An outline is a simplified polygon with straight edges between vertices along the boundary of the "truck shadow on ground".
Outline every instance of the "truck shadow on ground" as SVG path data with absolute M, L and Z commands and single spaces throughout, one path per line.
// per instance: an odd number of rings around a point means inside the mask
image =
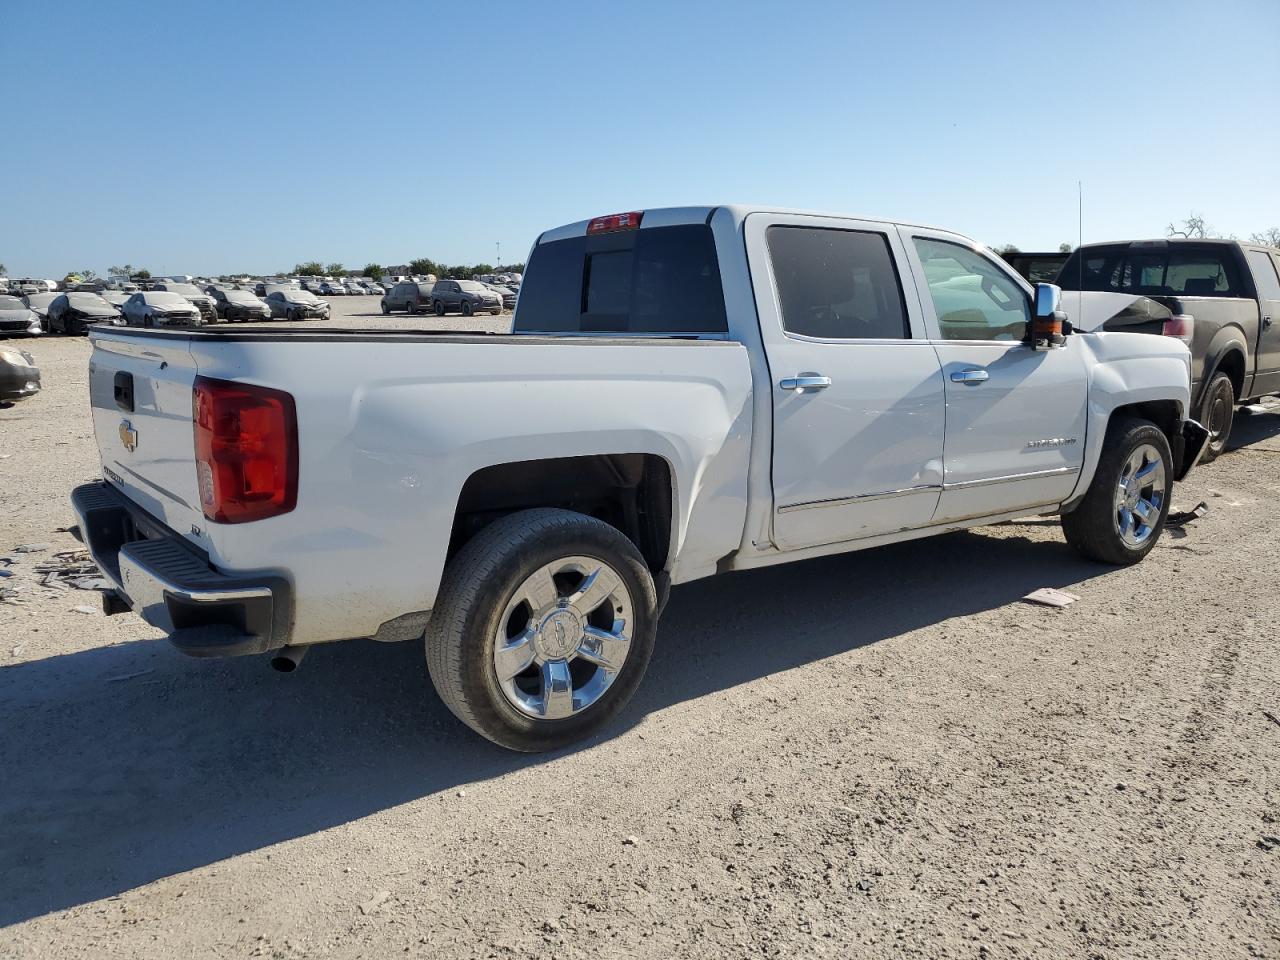
M 1280 400 L 1270 399 L 1256 406 L 1263 408 L 1257 412 L 1238 411 L 1234 420 L 1227 447 L 1228 452 L 1247 448 L 1270 439 L 1280 436 Z
M 271 673 L 264 658 L 193 662 L 172 651 L 164 641 L 146 640 L 93 649 L 0 670 L 3 790 L 0 811 L 6 830 L 0 842 L 0 924 L 5 925 L 117 894 L 152 881 L 340 824 L 465 783 L 492 778 L 571 752 L 537 756 L 514 755 L 485 743 L 454 720 L 429 689 L 419 644 L 380 645 L 363 640 L 315 650 L 295 675 Z M 1063 542 L 966 533 L 711 579 L 674 590 L 648 677 L 633 703 L 606 733 L 573 750 L 596 748 L 655 711 L 935 623 L 1012 603 L 1038 586 L 1066 587 L 1109 571 L 1077 558 Z

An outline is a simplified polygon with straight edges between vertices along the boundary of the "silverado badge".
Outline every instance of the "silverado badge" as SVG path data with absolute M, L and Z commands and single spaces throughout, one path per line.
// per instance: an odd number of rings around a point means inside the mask
M 133 452 L 138 444 L 138 433 L 132 426 L 128 420 L 122 420 L 119 427 L 119 436 L 122 444 L 128 452 Z

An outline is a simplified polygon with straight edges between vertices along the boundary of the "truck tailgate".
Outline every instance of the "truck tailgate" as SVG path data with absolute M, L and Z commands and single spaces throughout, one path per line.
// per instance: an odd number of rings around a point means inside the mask
M 203 523 L 194 458 L 192 415 L 192 389 L 196 373 L 187 338 L 169 335 L 152 337 L 113 337 L 109 331 L 92 332 L 94 350 L 90 365 L 90 403 L 104 476 L 134 502 L 181 535 L 193 540 L 192 527 Z

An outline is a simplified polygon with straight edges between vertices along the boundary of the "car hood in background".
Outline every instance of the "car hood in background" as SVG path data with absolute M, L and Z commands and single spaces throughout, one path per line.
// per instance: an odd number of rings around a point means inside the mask
M 28 322 L 38 316 L 35 312 L 26 308 L 21 309 L 7 310 L 0 310 L 0 321 L 5 321 L 10 322 L 24 320 Z

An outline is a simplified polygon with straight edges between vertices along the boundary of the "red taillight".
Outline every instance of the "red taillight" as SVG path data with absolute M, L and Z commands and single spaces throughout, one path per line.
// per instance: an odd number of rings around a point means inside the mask
M 1194 321 L 1192 315 L 1173 315 L 1164 321 L 1162 329 L 1162 335 L 1176 338 L 1188 344 L 1192 341 L 1193 335 Z
M 642 211 L 631 212 L 609 215 L 595 218 L 589 222 L 587 230 L 588 235 L 638 229 L 640 225 L 643 215 Z
M 298 448 L 295 403 L 291 394 L 269 388 L 197 376 L 193 389 L 193 416 L 196 465 L 200 500 L 205 517 L 220 524 L 249 522 L 289 512 L 296 506 L 298 478 Z

